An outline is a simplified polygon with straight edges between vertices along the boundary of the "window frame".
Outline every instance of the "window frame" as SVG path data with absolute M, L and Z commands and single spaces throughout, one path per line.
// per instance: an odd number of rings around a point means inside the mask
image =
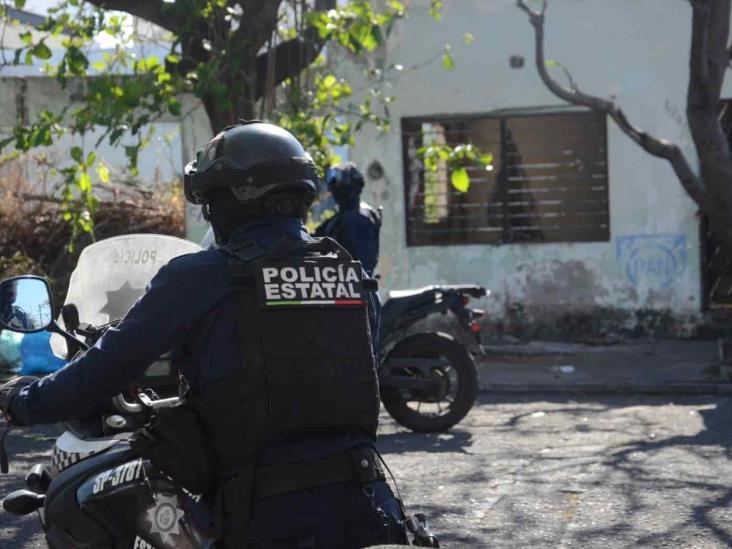
M 445 113 L 429 115 L 405 116 L 400 119 L 400 127 L 402 143 L 403 195 L 404 226 L 407 247 L 476 245 L 491 246 L 503 246 L 513 244 L 572 244 L 602 242 L 609 242 L 612 238 L 609 171 L 609 161 L 607 115 L 596 110 L 572 106 L 549 106 L 531 108 L 503 109 L 494 111 L 451 114 Z M 486 151 L 501 159 L 502 165 L 504 161 L 506 126 L 508 119 L 556 116 L 581 115 L 593 114 L 601 125 L 599 132 L 604 146 L 604 167 L 597 170 L 604 175 L 607 228 L 602 237 L 585 240 L 537 240 L 515 241 L 506 238 L 506 234 L 511 232 L 507 227 L 509 220 L 506 216 L 502 221 L 501 237 L 495 242 L 446 242 L 434 243 L 417 241 L 410 230 L 410 177 L 408 132 L 405 127 L 427 124 L 456 123 L 487 119 L 497 120 L 500 126 L 500 151 Z M 421 189 L 424 190 L 424 179 L 421 180 Z

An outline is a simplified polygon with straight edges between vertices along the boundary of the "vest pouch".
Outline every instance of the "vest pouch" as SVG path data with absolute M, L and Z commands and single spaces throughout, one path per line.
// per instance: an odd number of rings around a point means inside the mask
M 185 403 L 175 407 L 156 410 L 148 424 L 133 435 L 130 440 L 130 445 L 137 450 L 157 468 L 176 482 L 193 494 L 210 495 L 215 491 L 217 482 L 216 466 L 207 435 L 203 428 L 197 413 L 192 407 Z

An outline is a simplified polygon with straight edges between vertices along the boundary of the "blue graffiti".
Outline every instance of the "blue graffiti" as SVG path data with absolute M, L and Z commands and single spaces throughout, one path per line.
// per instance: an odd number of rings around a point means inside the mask
M 687 265 L 686 238 L 684 234 L 655 234 L 653 235 L 629 235 L 616 237 L 616 251 L 617 259 L 628 279 L 634 285 L 642 284 L 656 288 L 665 288 L 670 286 L 685 269 Z

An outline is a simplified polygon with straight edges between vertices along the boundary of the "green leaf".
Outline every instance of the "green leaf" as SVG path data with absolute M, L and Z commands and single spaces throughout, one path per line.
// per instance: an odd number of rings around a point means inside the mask
M 78 187 L 81 192 L 87 192 L 91 190 L 91 179 L 89 173 L 85 171 L 80 174 L 77 184 Z
M 490 153 L 485 153 L 480 156 L 480 161 L 483 165 L 487 166 L 492 164 L 493 160 L 493 155 Z
M 444 50 L 442 58 L 442 65 L 443 69 L 448 70 L 452 70 L 455 65 L 454 60 L 451 53 L 451 48 L 449 44 L 446 44 Z
M 33 55 L 38 58 L 44 60 L 51 58 L 52 54 L 51 50 L 45 44 L 42 40 L 30 50 Z
M 83 152 L 81 148 L 77 146 L 75 146 L 71 148 L 70 154 L 73 160 L 80 164 L 83 163 Z
M 96 153 L 92 150 L 87 156 L 86 162 L 85 163 L 87 167 L 92 167 L 96 160 Z
M 173 97 L 168 100 L 167 104 L 169 112 L 174 116 L 181 116 L 181 103 L 177 98 Z
M 104 163 L 100 162 L 97 167 L 97 173 L 99 178 L 102 183 L 109 183 L 110 179 L 110 175 L 109 170 Z
M 390 0 L 388 4 L 389 6 L 397 15 L 402 16 L 406 10 L 405 6 L 402 1 L 394 0 Z
M 31 45 L 33 41 L 33 37 L 31 31 L 30 32 L 29 30 L 19 34 L 19 39 L 20 37 L 23 42 L 23 43 L 29 46 Z
M 27 0 L 14 0 L 14 4 L 16 9 L 23 9 L 25 5 L 26 1 Z
M 561 66 L 561 63 L 555 60 L 549 59 L 550 60 L 545 60 L 545 63 L 544 63 L 546 67 L 557 67 Z
M 459 168 L 452 171 L 451 178 L 451 182 L 454 188 L 458 191 L 463 193 L 468 191 L 470 186 L 470 178 L 466 169 L 464 168 Z
M 443 6 L 443 0 L 432 0 L 429 9 L 429 13 L 432 18 L 436 21 L 440 21 L 442 17 L 441 11 Z

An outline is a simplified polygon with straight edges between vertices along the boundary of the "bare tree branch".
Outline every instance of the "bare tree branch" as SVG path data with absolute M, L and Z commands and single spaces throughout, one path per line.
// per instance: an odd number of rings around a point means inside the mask
M 622 131 L 632 139 L 647 152 L 654 156 L 665 159 L 670 163 L 682 185 L 688 194 L 700 208 L 704 205 L 706 200 L 706 191 L 702 180 L 694 173 L 680 148 L 667 140 L 656 138 L 631 124 L 622 109 L 613 102 L 599 97 L 588 95 L 580 91 L 571 79 L 573 89 L 567 89 L 553 79 L 547 71 L 544 53 L 544 24 L 547 5 L 547 0 L 542 0 L 542 7 L 538 11 L 531 8 L 525 0 L 517 0 L 517 6 L 528 14 L 535 33 L 535 53 L 537 69 L 542 80 L 551 92 L 560 98 L 572 104 L 584 106 L 606 113 L 615 121 Z
M 85 0 L 90 4 L 103 9 L 121 11 L 136 17 L 139 17 L 171 32 L 177 33 L 181 22 L 180 12 L 175 7 L 176 3 L 167 3 L 160 0 Z

